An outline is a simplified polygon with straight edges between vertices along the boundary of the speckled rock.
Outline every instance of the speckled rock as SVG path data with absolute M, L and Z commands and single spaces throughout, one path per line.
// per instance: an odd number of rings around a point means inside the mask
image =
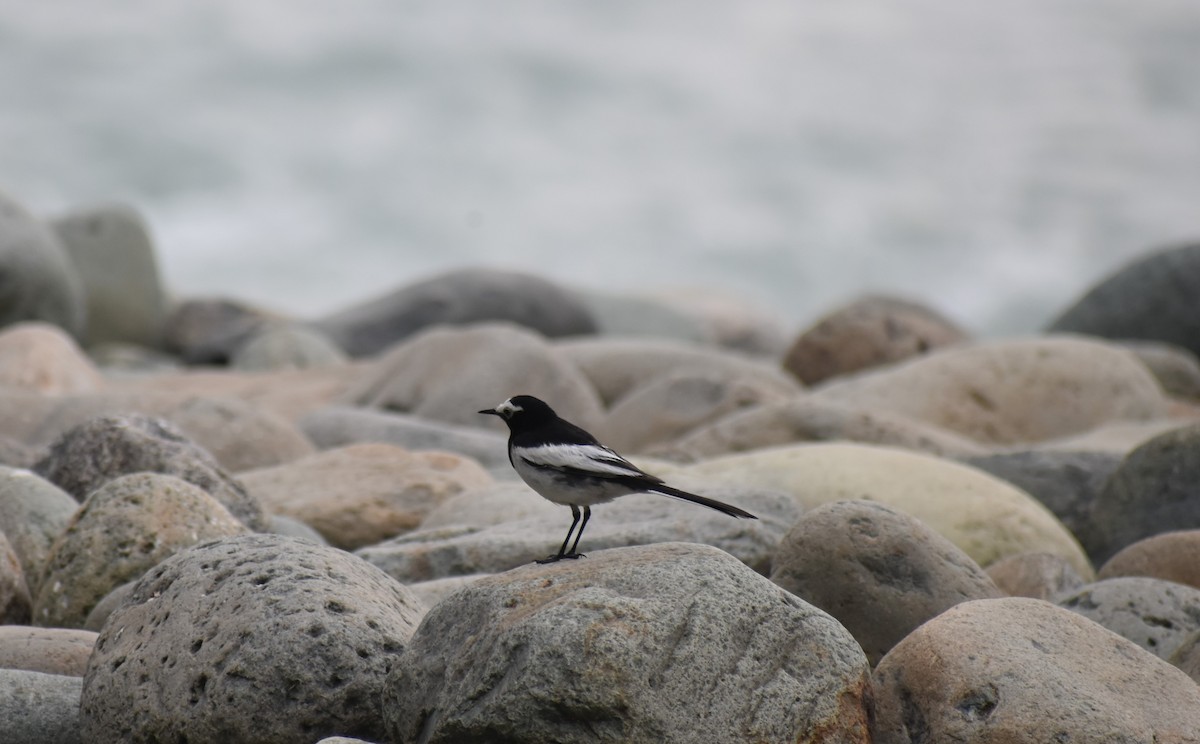
M 0 327 L 27 320 L 43 321 L 61 327 L 77 339 L 85 328 L 86 311 L 83 287 L 77 272 L 57 236 L 51 229 L 4 193 L 0 191 L 0 276 L 5 277 L 4 287 L 0 295 Z
M 832 615 L 855 636 L 872 666 L 917 626 L 962 601 L 1000 597 L 1002 593 L 980 567 L 952 543 L 916 519 L 893 508 L 869 501 L 843 501 L 823 505 L 804 513 L 782 540 L 772 563 L 771 581 Z
M 1088 545 L 1091 526 L 1091 512 L 1093 505 L 1108 479 L 1121 463 L 1122 456 L 1106 452 L 1070 452 L 1025 450 L 965 458 L 965 463 L 1011 483 L 1034 497 L 1049 509 L 1083 544 Z
M 249 492 L 264 503 L 269 510 L 294 517 L 313 527 L 334 546 L 349 550 L 376 543 L 417 528 L 428 513 L 445 499 L 469 489 L 486 487 L 493 482 L 491 476 L 473 461 L 454 454 L 433 452 L 411 452 L 392 445 L 364 443 L 319 453 L 284 465 L 245 473 L 240 477 Z
M 49 674 L 58 674 L 82 677 L 96 639 L 96 633 L 86 630 L 30 627 L 24 626 L 0 626 L 0 669 L 21 669 Z
M 95 365 L 88 359 L 70 336 L 58 327 L 42 322 L 24 322 L 3 329 L 0 333 L 0 385 L 12 388 L 25 389 L 51 395 L 91 391 L 100 387 L 103 380 Z
M 327 449 L 358 443 L 371 442 L 389 443 L 411 450 L 432 450 L 453 452 L 470 457 L 485 467 L 508 467 L 506 440 L 507 435 L 491 431 L 484 431 L 472 426 L 458 426 L 428 419 L 390 412 L 339 406 L 330 406 L 313 412 L 302 418 L 297 424 L 318 448 Z
M 876 700 L 875 744 L 911 744 L 915 742 L 971 742 L 975 744 L 1039 744 L 1045 742 L 1167 742 L 1179 744 L 1200 742 L 1200 689 L 1177 669 L 1087 619 L 1038 599 L 1005 598 L 962 603 L 926 623 L 897 645 L 876 667 L 873 677 Z
M 1102 564 L 1124 547 L 1152 535 L 1180 529 L 1200 528 L 1200 425 L 1172 430 L 1153 438 L 1130 453 L 1108 480 L 1093 503 L 1089 530 L 1079 536 L 1097 564 Z
M 1200 320 L 1195 311 L 1195 298 L 1200 295 L 1200 243 L 1165 249 L 1137 258 L 1094 286 L 1048 326 L 1050 331 L 1086 334 L 1105 338 L 1155 340 L 1176 344 L 1200 355 Z
M 735 519 L 714 510 L 655 495 L 628 495 L 610 504 L 596 506 L 578 550 L 587 554 L 603 549 L 679 541 L 709 544 L 724 550 L 759 572 L 766 573 L 779 541 L 801 512 L 793 501 L 782 494 L 736 489 L 698 489 L 694 483 L 672 479 L 672 483 L 739 506 L 760 517 L 756 520 Z M 566 507 L 556 507 L 527 489 L 525 496 L 538 516 L 521 517 L 515 509 L 511 518 L 488 526 L 471 525 L 471 514 L 458 523 L 444 523 L 358 550 L 357 554 L 405 583 L 463 575 L 504 571 L 556 553 L 572 520 Z M 482 514 L 494 514 L 499 510 L 487 504 L 491 493 L 477 491 L 457 497 L 455 505 L 473 499 Z M 501 507 L 511 502 L 512 490 L 500 489 Z
M 422 623 L 402 661 L 393 668 L 385 693 L 384 715 L 392 741 L 457 742 L 463 741 L 584 742 L 810 741 L 869 742 L 870 697 L 867 662 L 851 636 L 828 615 L 790 595 L 714 547 L 673 543 L 598 552 L 587 560 L 528 567 L 479 580 L 437 605 Z
M 791 395 L 776 386 L 742 378 L 727 371 L 698 372 L 680 371 L 655 378 L 645 385 L 635 388 L 613 405 L 595 433 L 600 440 L 622 452 L 640 452 L 653 445 L 670 441 L 695 429 L 740 411 L 766 403 L 784 400 Z
M 1008 445 L 1041 441 L 1081 432 L 1114 420 L 1148 420 L 1166 415 L 1167 402 L 1156 380 L 1131 352 L 1112 345 L 1075 337 L 1049 337 L 958 345 L 890 367 L 831 382 L 812 394 L 820 397 L 876 410 L 889 410 L 959 432 L 979 442 Z
M 153 348 L 160 344 L 169 302 L 158 265 L 154 246 L 147 225 L 135 210 L 127 206 L 105 205 L 77 209 L 50 222 L 79 274 L 86 297 L 87 315 L 86 337 L 88 344 L 118 342 L 133 343 Z
M 1120 577 L 1095 582 L 1059 599 L 1058 605 L 1082 615 L 1133 642 L 1162 659 L 1167 659 L 1190 634 L 1200 630 L 1200 589 L 1147 577 Z
M 272 323 L 264 326 L 249 336 L 234 353 L 230 361 L 230 366 L 236 369 L 251 371 L 263 371 L 288 369 L 324 368 L 340 366 L 347 361 L 347 355 L 328 336 L 313 328 L 295 323 Z
M 202 541 L 245 533 L 248 529 L 205 491 L 177 478 L 155 473 L 136 473 L 111 480 L 90 494 L 65 530 L 52 547 L 34 604 L 34 621 L 37 625 L 82 628 L 93 607 L 116 586 L 136 578 L 172 554 Z
M 84 423 L 66 432 L 52 447 L 48 455 L 35 466 L 35 471 L 80 501 L 108 481 L 130 473 L 153 472 L 176 476 L 204 490 L 228 509 L 230 513 L 251 528 L 257 530 L 265 528 L 266 520 L 262 505 L 245 491 L 242 485 L 220 467 L 209 453 L 192 442 L 174 426 L 162 420 L 138 415 L 124 416 L 103 416 Z
M 777 390 L 784 396 L 799 392 L 802 388 L 791 376 L 771 364 L 729 352 L 706 347 L 656 339 L 606 338 L 562 340 L 554 345 L 561 356 L 581 370 L 594 387 L 605 404 L 610 406 L 637 388 L 647 385 L 658 378 L 680 372 L 718 374 L 763 388 Z
M 80 735 L 79 710 L 82 682 L 80 677 L 13 669 L 0 669 L 0 740 L 8 744 L 80 744 L 85 741 Z
M 884 411 L 877 412 L 848 405 L 813 399 L 810 395 L 768 403 L 731 414 L 694 430 L 670 444 L 649 448 L 647 453 L 675 460 L 688 461 L 800 442 L 823 441 L 851 441 L 910 449 L 940 456 L 966 456 L 984 454 L 985 448 L 963 436 L 926 423 Z
M 1041 599 L 1053 601 L 1082 587 L 1085 581 L 1076 569 L 1061 556 L 1042 552 L 1033 552 L 1008 556 L 986 567 L 986 571 L 1000 589 L 1008 595 Z
M 273 535 L 248 535 L 205 543 L 169 558 L 146 574 L 102 629 L 85 676 L 80 711 L 83 738 L 89 743 L 175 741 L 203 744 L 246 741 L 268 744 L 313 741 L 336 733 L 378 741 L 384 739 L 380 695 L 388 669 L 396 664 L 420 618 L 422 607 L 407 589 L 353 556 L 335 549 Z
M 1200 530 L 1178 530 L 1151 536 L 1127 546 L 1112 557 L 1098 571 L 1098 579 L 1105 579 L 1126 576 L 1144 576 L 1178 583 L 1200 588 Z
M 42 573 L 53 543 L 66 528 L 79 506 L 77 502 L 62 490 L 27 470 L 0 467 L 0 532 L 6 536 L 21 565 L 30 590 L 36 593 L 38 580 Z
M 504 428 L 501 422 L 489 422 L 476 411 L 494 406 L 516 394 L 534 394 L 550 403 L 559 414 L 590 430 L 601 418 L 601 404 L 587 378 L 545 340 L 516 326 L 489 324 L 464 328 L 436 328 L 420 334 L 392 350 L 376 363 L 374 372 L 349 390 L 340 401 L 345 404 L 376 407 L 456 424 Z
M 953 322 L 934 310 L 912 301 L 886 296 L 868 296 L 859 299 L 824 316 L 797 337 L 784 356 L 783 366 L 804 383 L 810 385 L 853 372 L 893 363 L 967 340 L 967 334 Z
M 350 355 L 357 357 L 375 354 L 432 326 L 461 325 L 501 321 L 515 324 L 547 337 L 577 335 L 595 333 L 596 325 L 584 304 L 578 298 L 546 279 L 523 273 L 473 268 L 452 271 L 405 286 L 389 294 L 346 309 L 317 321 L 315 326 L 327 334 Z
M 719 457 L 685 467 L 679 472 L 713 485 L 728 484 L 790 494 L 806 510 L 828 502 L 852 499 L 865 499 L 887 504 L 917 518 L 954 543 L 980 565 L 987 565 L 1008 555 L 1033 551 L 1048 551 L 1067 558 L 1086 578 L 1093 576 L 1089 561 L 1071 534 L 1039 502 L 1013 486 L 973 468 L 942 459 L 903 450 L 845 443 L 795 445 Z
M 31 615 L 31 597 L 27 582 L 20 562 L 4 534 L 0 532 L 0 624 L 22 624 L 28 622 Z

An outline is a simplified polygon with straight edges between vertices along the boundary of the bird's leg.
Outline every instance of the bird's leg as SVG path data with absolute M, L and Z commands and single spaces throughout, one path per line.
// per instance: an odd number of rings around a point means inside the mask
M 590 506 L 582 506 L 583 516 L 582 521 L 576 534 L 574 543 L 571 548 L 570 552 L 563 556 L 569 558 L 577 558 L 585 556 L 576 552 L 580 538 L 590 518 Z
M 580 520 L 581 515 L 579 508 L 575 505 L 570 505 L 573 517 L 573 521 L 570 527 L 567 535 L 558 553 L 536 561 L 538 564 L 545 564 L 555 562 L 565 558 L 577 558 L 578 556 L 573 553 L 567 555 L 566 548 L 576 527 Z M 586 511 L 589 508 L 584 507 Z

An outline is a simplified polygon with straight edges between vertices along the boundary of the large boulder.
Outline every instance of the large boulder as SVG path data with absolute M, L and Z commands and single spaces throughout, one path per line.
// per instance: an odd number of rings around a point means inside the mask
M 982 443 L 1012 445 L 1069 436 L 1115 420 L 1144 420 L 1164 417 L 1168 411 L 1167 400 L 1153 375 L 1130 351 L 1108 344 L 1072 336 L 995 341 L 958 345 L 887 368 L 829 382 L 813 395 L 873 410 L 889 410 L 958 432 Z
M 192 744 L 221 744 L 234 741 L 288 744 L 340 733 L 376 741 L 384 739 L 380 696 L 388 670 L 398 662 L 423 610 L 409 591 L 369 565 L 342 551 L 275 535 L 248 535 L 205 543 L 171 557 L 146 574 L 103 626 L 87 669 L 80 707 L 83 739 L 91 744 L 185 740 Z
M 486 269 L 460 269 L 411 284 L 384 296 L 341 311 L 317 321 L 315 326 L 330 337 L 351 356 L 360 357 L 375 354 L 429 327 L 440 325 L 464 325 L 486 322 L 507 322 L 522 326 L 547 337 L 588 334 L 596 332 L 596 325 L 585 304 L 570 293 L 550 281 L 528 274 Z
M 154 348 L 160 345 L 169 302 L 147 225 L 135 210 L 127 206 L 107 205 L 79 209 L 55 219 L 51 223 L 81 278 L 87 302 L 87 328 L 85 337 L 89 345 L 119 342 Z
M 0 292 L 0 327 L 23 321 L 43 321 L 60 327 L 76 338 L 80 338 L 85 328 L 86 314 L 84 291 L 78 273 L 54 231 L 5 194 L 0 191 L 0 276 L 5 277 Z
M 875 669 L 876 718 L 874 744 L 911 744 L 915 742 L 971 742 L 975 744 L 1039 744 L 1045 742 L 1170 742 L 1180 744 L 1200 741 L 1200 688 L 1182 672 L 1117 635 L 1080 616 L 1041 600 L 1022 598 L 971 601 L 956 606 L 923 625 L 894 647 Z
M 1094 286 L 1047 327 L 1052 331 L 1084 334 L 1113 339 L 1135 339 L 1165 341 L 1200 354 L 1200 315 L 1196 314 L 1195 301 L 1200 294 L 1200 244 L 1189 244 L 1154 252 L 1134 260 Z
M 426 616 L 403 658 L 395 664 L 386 689 L 384 713 L 391 740 L 435 743 L 472 741 L 581 742 L 822 741 L 869 742 L 870 698 L 867 661 L 850 634 L 828 615 L 786 593 L 720 550 L 704 546 L 673 543 L 598 552 L 586 560 L 528 567 L 478 580 L 441 602 Z

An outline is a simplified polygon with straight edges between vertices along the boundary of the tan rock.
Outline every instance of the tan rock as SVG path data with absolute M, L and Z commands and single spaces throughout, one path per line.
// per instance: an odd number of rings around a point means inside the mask
M 99 372 L 71 337 L 60 328 L 46 323 L 26 322 L 7 327 L 0 334 L 0 386 L 23 389 L 49 395 L 57 395 L 97 390 L 102 384 L 102 378 Z
M 97 634 L 87 630 L 17 626 L 0 626 L 0 668 L 82 677 L 95 642 Z
M 1062 556 L 1043 552 L 1032 552 L 1008 556 L 988 566 L 986 571 L 1000 589 L 1009 595 L 1041 599 L 1052 601 L 1079 588 L 1086 582 L 1073 565 Z
M 985 443 L 1014 444 L 1060 438 L 1089 430 L 1106 423 L 1125 420 L 1143 421 L 1164 417 L 1169 406 L 1156 380 L 1132 353 L 1111 344 L 1065 336 L 988 342 L 956 346 L 885 369 L 831 382 L 812 394 L 820 398 L 877 410 L 888 410 L 932 423 Z
M 377 543 L 419 527 L 426 515 L 446 499 L 468 490 L 486 487 L 492 484 L 493 478 L 472 460 L 458 455 L 439 452 L 413 452 L 388 444 L 366 443 L 326 451 L 280 466 L 243 473 L 240 478 L 250 493 L 263 501 L 268 510 L 296 518 L 314 528 L 334 546 L 349 550 Z
M 1102 565 L 1097 574 L 1099 579 L 1127 576 L 1144 576 L 1170 581 L 1200 588 L 1200 530 L 1182 530 L 1157 534 L 1127 546 Z

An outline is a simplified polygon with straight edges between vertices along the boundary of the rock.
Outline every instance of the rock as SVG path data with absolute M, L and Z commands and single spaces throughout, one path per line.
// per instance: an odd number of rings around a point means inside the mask
M 1108 479 L 1121 463 L 1121 457 L 1107 452 L 1069 452 L 1025 450 L 966 458 L 965 463 L 1011 483 L 1040 501 L 1078 538 L 1086 544 L 1086 536 L 1091 528 L 1091 507 Z
M 166 558 L 202 541 L 245 533 L 247 528 L 206 492 L 191 484 L 171 476 L 142 472 L 111 479 L 89 495 L 62 536 L 53 544 L 34 605 L 34 621 L 37 625 L 82 628 L 93 607 L 114 588 L 136 578 Z
M 79 720 L 79 705 L 82 683 L 81 677 L 58 675 L 22 670 L 0 669 L 0 740 L 8 744 L 81 744 Z
M 1200 589 L 1200 530 L 1180 530 L 1158 534 L 1128 545 L 1103 564 L 1097 574 L 1099 580 L 1127 576 L 1144 576 L 1188 585 Z
M 1189 635 L 1177 648 L 1168 661 L 1190 677 L 1194 681 L 1200 684 L 1200 632 Z
M 52 230 L 4 193 L 0 191 L 0 275 L 5 278 L 4 291 L 0 293 L 0 327 L 23 321 L 43 321 L 58 326 L 76 338 L 80 337 L 85 327 L 86 311 L 83 288 L 78 274 L 61 243 Z
M 38 322 L 23 322 L 3 329 L 0 333 L 0 386 L 29 390 L 49 395 L 91 391 L 101 387 L 102 378 L 99 372 L 68 335 L 58 327 Z
M 1105 562 L 1121 549 L 1137 541 L 1163 532 L 1200 526 L 1200 425 L 1170 430 L 1150 440 L 1129 454 L 1109 479 L 1093 503 L 1089 530 L 1081 536 L 1085 547 L 1098 565 Z
M 716 340 L 709 329 L 697 319 L 652 298 L 625 294 L 613 294 L 590 289 L 577 289 L 574 294 L 594 320 L 597 333 L 604 336 L 641 337 L 678 340 L 689 343 L 712 345 Z
M 762 358 L 778 359 L 786 349 L 788 341 L 783 327 L 775 316 L 741 296 L 719 292 L 710 287 L 701 289 L 681 287 L 674 289 L 658 289 L 650 297 L 693 318 L 707 329 L 707 335 L 713 337 L 717 345 L 728 350 Z
M 849 441 L 897 447 L 942 456 L 968 456 L 981 454 L 985 451 L 982 446 L 962 436 L 926 423 L 884 411 L 876 412 L 844 404 L 818 400 L 806 395 L 767 403 L 734 413 L 695 429 L 672 443 L 646 449 L 648 453 L 680 461 L 693 461 L 730 453 L 743 452 L 799 442 L 826 441 Z
M 772 365 L 736 354 L 703 347 L 659 340 L 608 338 L 561 341 L 554 345 L 560 355 L 580 369 L 595 388 L 604 404 L 611 406 L 637 388 L 645 386 L 659 378 L 676 373 L 715 374 L 761 388 L 778 391 L 781 396 L 789 396 L 799 392 L 801 388 L 790 376 Z
M 137 579 L 121 585 L 115 588 L 107 594 L 93 607 L 84 624 L 83 629 L 99 633 L 107 619 L 117 607 L 121 606 L 137 584 Z
M 781 400 L 785 397 L 776 386 L 763 385 L 760 381 L 744 380 L 728 371 L 715 372 L 675 372 L 654 379 L 645 385 L 635 388 L 613 405 L 596 433 L 600 440 L 622 452 L 640 452 L 655 444 L 668 442 L 697 428 L 752 407 Z
M 445 599 L 459 590 L 490 574 L 475 574 L 463 576 L 456 576 L 422 582 L 417 582 L 407 586 L 426 608 L 432 608 Z
M 86 338 L 89 345 L 114 342 L 134 343 L 153 348 L 160 344 L 168 306 L 167 295 L 159 269 L 155 249 L 146 224 L 138 213 L 130 207 L 110 205 L 81 209 L 53 220 L 51 224 L 80 276 L 86 298 L 87 315 Z
M 726 484 L 789 494 L 805 509 L 840 500 L 864 499 L 886 504 L 915 517 L 951 541 L 982 567 L 1009 555 L 1033 551 L 1048 551 L 1066 558 L 1084 577 L 1092 577 L 1092 568 L 1076 541 L 1042 504 L 1011 485 L 975 469 L 949 461 L 907 451 L 847 443 L 797 445 L 719 457 L 684 468 L 679 472 L 711 485 Z
M 813 385 L 828 379 L 867 369 L 891 364 L 924 354 L 932 350 L 964 342 L 968 339 L 967 334 L 953 322 L 934 310 L 912 301 L 886 296 L 865 296 L 824 316 L 797 337 L 784 356 L 783 367 L 807 385 Z
M 389 294 L 341 311 L 316 322 L 315 327 L 325 333 L 350 355 L 356 357 L 373 355 L 434 326 L 459 326 L 480 323 L 509 322 L 546 337 L 570 336 L 595 333 L 596 325 L 583 302 L 554 283 L 533 275 L 486 269 L 463 269 L 442 274 L 401 288 Z
M 423 611 L 410 592 L 372 567 L 342 551 L 274 535 L 257 534 L 208 542 L 171 557 L 146 574 L 101 630 L 84 682 L 80 711 L 83 740 L 93 742 L 188 740 L 189 744 L 248 741 L 265 744 L 313 741 L 337 733 L 378 741 L 384 738 L 380 697 L 388 668 L 397 663 Z
M 404 658 L 394 666 L 385 690 L 384 717 L 391 741 L 455 742 L 468 741 L 621 742 L 791 741 L 869 742 L 870 696 L 867 662 L 851 636 L 828 615 L 784 592 L 716 548 L 672 543 L 597 552 L 587 560 L 528 567 L 478 580 L 442 602 L 425 617 Z
M 311 526 L 334 546 L 348 550 L 374 544 L 417 528 L 428 513 L 445 499 L 469 489 L 487 487 L 493 480 L 476 462 L 450 453 L 412 452 L 387 444 L 364 443 L 319 453 L 288 464 L 244 473 L 240 478 L 248 491 L 271 511 L 293 517 Z
M 429 512 L 422 524 L 423 530 L 464 527 L 479 529 L 501 524 L 536 518 L 546 521 L 561 521 L 565 513 L 562 506 L 554 504 L 537 495 L 523 481 L 515 480 L 507 482 L 498 482 L 486 488 L 464 492 L 443 501 Z
M 1200 361 L 1195 353 L 1176 345 L 1150 341 L 1123 341 L 1119 345 L 1130 350 L 1145 364 L 1168 395 L 1193 400 L 1200 399 Z
M 589 555 L 602 549 L 681 541 L 712 545 L 726 551 L 758 572 L 766 573 L 780 539 L 800 513 L 795 504 L 782 495 L 744 490 L 697 489 L 692 483 L 678 482 L 679 487 L 690 488 L 757 514 L 758 520 L 733 519 L 719 512 L 677 500 L 651 495 L 630 495 L 595 508 L 579 549 Z M 557 507 L 555 514 L 506 521 L 486 527 L 450 524 L 421 530 L 357 551 L 359 555 L 405 584 L 455 576 L 504 571 L 556 553 L 572 520 L 566 507 Z M 483 500 L 491 494 L 474 492 L 481 512 L 495 512 Z M 527 499 L 549 503 L 530 492 Z
M 0 669 L 20 669 L 29 671 L 82 677 L 96 638 L 96 633 L 84 630 L 39 628 L 19 626 L 0 626 Z
M 57 487 L 26 470 L 0 467 L 0 532 L 5 534 L 20 563 L 30 591 L 36 592 L 38 582 L 54 541 L 66 529 L 79 505 L 74 499 Z
M 26 469 L 32 466 L 44 454 L 36 448 L 6 436 L 0 435 L 0 466 Z
M 35 467 L 35 471 L 80 501 L 109 480 L 131 473 L 152 472 L 175 476 L 201 488 L 227 508 L 232 515 L 254 530 L 265 529 L 266 518 L 261 504 L 247 493 L 241 484 L 220 468 L 211 455 L 188 439 L 175 427 L 162 420 L 138 415 L 125 416 L 104 416 L 93 419 L 68 431 L 52 446 L 49 454 Z
M 280 316 L 237 300 L 213 298 L 209 299 L 191 299 L 178 304 L 168 316 L 163 331 L 163 344 L 167 350 L 193 365 L 222 365 L 228 363 L 244 343 L 265 325 L 283 320 Z
M 913 742 L 970 742 L 980 744 L 1008 744 L 1044 742 L 1195 742 L 1200 726 L 1200 689 L 1178 670 L 1084 618 L 1040 600 L 1022 597 L 964 602 L 926 623 L 897 645 L 876 667 L 873 678 L 876 697 L 875 744 L 909 744 Z
M 88 347 L 88 354 L 95 364 L 109 377 L 125 376 L 139 378 L 145 375 L 178 372 L 183 369 L 182 361 L 166 352 L 131 344 L 119 343 L 105 343 Z
M 772 563 L 771 581 L 833 616 L 854 635 L 872 665 L 919 625 L 962 601 L 1000 597 L 1001 592 L 985 572 L 955 545 L 918 520 L 891 507 L 867 501 L 842 501 L 820 506 L 804 514 L 782 540 Z
M 1200 630 L 1200 589 L 1147 577 L 1121 577 L 1094 582 L 1058 600 L 1057 605 L 1080 614 L 1131 641 L 1164 660 L 1192 633 Z
M 1084 585 L 1084 579 L 1070 563 L 1060 556 L 1042 552 L 1032 552 L 1008 556 L 986 567 L 986 572 L 1003 592 L 1011 596 L 1020 596 L 1054 601 L 1062 596 L 1075 591 Z
M 28 622 L 31 615 L 31 601 L 30 592 L 19 560 L 4 534 L 0 531 L 0 624 L 23 624 Z
M 1175 344 L 1200 355 L 1200 320 L 1195 313 L 1195 298 L 1200 295 L 1200 244 L 1180 246 L 1148 254 L 1129 263 L 1093 287 L 1048 326 L 1051 331 L 1083 334 L 1112 339 L 1130 339 L 1153 340 Z
M 550 403 L 560 415 L 591 431 L 601 417 L 600 402 L 585 376 L 544 340 L 529 331 L 506 325 L 485 325 L 462 328 L 438 328 L 424 332 L 396 347 L 375 364 L 375 372 L 350 389 L 340 401 L 345 404 L 376 407 L 455 424 L 484 426 L 489 423 L 476 411 L 494 406 L 516 394 L 534 394 Z M 501 430 L 504 425 L 498 422 L 491 424 Z
M 1122 458 L 1135 449 L 1161 434 L 1188 424 L 1177 419 L 1157 419 L 1152 421 L 1138 422 L 1118 422 L 1102 425 L 1084 433 L 1063 438 L 1038 443 L 1035 448 L 1049 452 L 1094 452 L 1110 454 Z
M 1120 420 L 1147 420 L 1166 415 L 1167 403 L 1154 377 L 1130 352 L 1105 343 L 1070 337 L 1056 337 L 988 342 L 955 346 L 880 370 L 829 383 L 813 393 L 817 397 L 879 411 L 891 411 L 944 427 L 983 443 L 1009 445 L 1040 441 L 1082 432 L 1108 422 Z
M 458 426 L 408 415 L 350 407 L 330 406 L 313 412 L 303 417 L 298 423 L 302 430 L 318 448 L 327 449 L 358 443 L 373 442 L 387 443 L 416 451 L 433 450 L 454 452 L 471 458 L 488 468 L 509 467 L 507 456 L 507 436 L 496 432 L 486 432 L 474 427 Z
M 326 335 L 315 329 L 295 323 L 275 323 L 266 325 L 250 335 L 234 353 L 230 361 L 230 367 L 248 371 L 270 371 L 286 369 L 327 368 L 344 364 L 347 360 L 346 354 Z
M 182 432 L 214 457 L 221 466 L 235 473 L 283 464 L 312 454 L 316 450 L 297 425 L 276 414 L 247 402 L 233 398 L 192 397 L 183 400 L 158 414 L 178 427 Z
M 308 540 L 317 544 L 328 545 L 328 541 L 316 530 L 298 519 L 278 514 L 270 514 L 269 519 L 269 524 L 267 532 L 292 537 L 297 539 Z

